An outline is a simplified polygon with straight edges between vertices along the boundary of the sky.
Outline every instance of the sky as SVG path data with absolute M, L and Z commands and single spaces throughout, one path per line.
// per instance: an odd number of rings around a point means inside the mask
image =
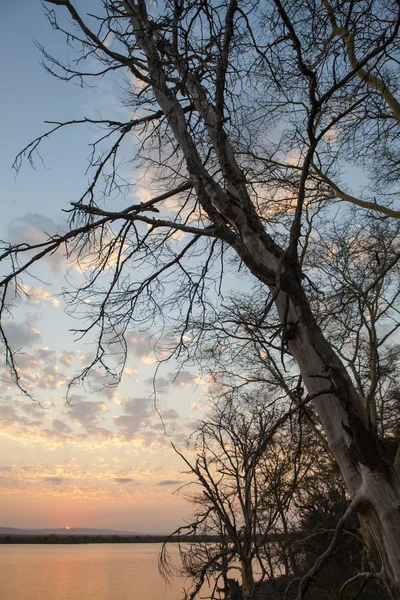
M 173 493 L 189 480 L 182 463 L 171 447 L 172 440 L 182 448 L 196 421 L 205 415 L 207 383 L 195 369 L 186 368 L 174 377 L 175 364 L 165 364 L 160 374 L 157 406 L 163 421 L 155 409 L 151 393 L 156 361 L 149 332 L 130 330 L 127 337 L 129 356 L 124 378 L 118 388 L 103 387 L 101 380 L 92 379 L 84 388 L 73 389 L 67 403 L 67 384 L 94 353 L 90 340 L 76 342 L 70 330 L 77 324 L 64 310 L 64 299 L 60 296 L 65 270 L 70 266 L 60 254 L 44 262 L 36 273 L 40 279 L 25 278 L 22 283 L 30 298 L 14 298 L 13 317 L 8 320 L 7 328 L 11 343 L 20 350 L 18 356 L 24 382 L 35 400 L 23 396 L 11 381 L 7 366 L 1 365 L 0 373 L 0 526 L 27 528 L 86 527 L 109 528 L 146 533 L 169 533 L 187 518 L 192 509 L 182 493 Z M 56 54 L 64 51 L 64 37 L 55 35 L 44 16 L 39 0 L 0 1 L 1 82 L 0 107 L 1 131 L 0 158 L 1 196 L 1 238 L 13 241 L 42 239 L 43 231 L 51 232 L 62 226 L 62 208 L 79 198 L 87 180 L 85 173 L 93 131 L 75 128 L 63 131 L 44 143 L 42 149 L 43 164 L 38 161 L 33 169 L 25 163 L 17 177 L 11 167 L 17 152 L 49 127 L 44 122 L 95 115 L 112 106 L 115 115 L 124 112 L 112 83 L 103 79 L 98 87 L 85 88 L 56 80 L 43 70 L 35 40 Z M 78 4 L 88 11 L 97 4 L 95 0 L 84 0 Z M 138 186 L 132 193 L 132 198 L 141 198 L 147 191 Z M 71 275 L 79 280 L 81 273 L 72 271 Z

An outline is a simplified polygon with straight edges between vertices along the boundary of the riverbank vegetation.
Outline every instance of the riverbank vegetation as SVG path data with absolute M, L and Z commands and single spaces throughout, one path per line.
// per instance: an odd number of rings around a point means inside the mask
M 185 543 L 182 537 L 159 535 L 119 535 L 115 534 L 111 535 L 94 535 L 70 534 L 66 533 L 64 534 L 50 534 L 46 535 L 26 534 L 0 534 L 0 544 L 63 544 L 124 543 L 134 544 L 152 543 L 156 544 L 173 543 Z M 197 536 L 194 540 L 193 537 L 187 539 L 188 542 L 207 543 L 211 543 L 215 542 L 215 536 Z

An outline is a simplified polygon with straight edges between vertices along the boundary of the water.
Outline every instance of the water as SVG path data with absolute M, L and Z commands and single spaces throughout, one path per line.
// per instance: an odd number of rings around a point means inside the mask
M 158 544 L 140 544 L 34 545 L 0 545 L 0 600 L 180 600 L 183 596 L 184 579 L 174 579 L 172 586 L 167 586 L 157 570 L 157 560 L 160 547 Z M 175 564 L 179 564 L 177 546 L 168 545 Z

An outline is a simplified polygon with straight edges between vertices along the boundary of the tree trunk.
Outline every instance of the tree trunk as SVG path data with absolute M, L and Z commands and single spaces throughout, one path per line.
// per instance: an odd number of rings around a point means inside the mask
M 284 533 L 284 543 L 282 544 L 283 552 L 283 559 L 285 570 L 285 575 L 288 576 L 296 572 L 297 565 L 296 556 L 292 545 L 289 541 L 289 534 L 287 520 L 284 510 L 280 510 L 280 517 L 282 521 Z
M 364 572 L 370 571 L 372 572 L 376 572 L 376 566 L 374 560 L 374 550 L 376 554 L 376 550 L 375 545 L 370 530 L 368 529 L 368 525 L 363 515 L 359 515 L 359 519 L 360 525 L 359 531 L 363 539 L 364 543 L 362 554 L 361 571 Z
M 299 282 L 294 282 L 289 311 L 287 307 L 287 295 L 282 293 L 277 300 L 277 307 L 282 320 L 286 319 L 288 323 L 296 323 L 294 338 L 288 341 L 289 348 L 299 367 L 309 394 L 315 396 L 313 402 L 325 431 L 329 446 L 338 462 L 346 484 L 352 496 L 359 495 L 363 500 L 360 511 L 361 518 L 366 522 L 379 552 L 382 563 L 382 578 L 392 598 L 396 600 L 400 598 L 400 486 L 395 470 L 385 456 L 374 429 L 371 424 L 362 401 L 355 389 L 345 368 L 324 337 L 313 316 L 308 302 Z
M 242 588 L 242 592 L 243 600 L 251 600 L 254 588 L 254 583 L 252 563 L 251 558 L 241 559 L 241 566 Z

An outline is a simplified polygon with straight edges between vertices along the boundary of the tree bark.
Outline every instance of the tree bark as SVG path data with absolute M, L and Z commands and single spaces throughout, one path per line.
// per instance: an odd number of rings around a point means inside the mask
M 313 316 L 308 302 L 298 281 L 291 297 L 291 305 L 286 318 L 292 322 L 297 322 L 294 339 L 288 341 L 289 348 L 301 371 L 309 395 L 321 393 L 313 402 L 325 431 L 329 446 L 338 462 L 347 487 L 353 497 L 357 494 L 363 497 L 360 511 L 361 517 L 367 524 L 379 552 L 382 563 L 382 578 L 393 599 L 400 599 L 400 486 L 395 470 L 385 456 L 374 429 L 369 419 L 361 398 L 356 391 L 345 368 L 324 337 Z M 277 300 L 277 307 L 282 319 L 287 300 L 282 293 Z M 322 393 L 331 386 L 332 392 Z
M 250 600 L 252 597 L 254 589 L 254 583 L 252 563 L 251 558 L 241 559 L 241 566 L 242 588 L 242 592 L 243 600 Z

